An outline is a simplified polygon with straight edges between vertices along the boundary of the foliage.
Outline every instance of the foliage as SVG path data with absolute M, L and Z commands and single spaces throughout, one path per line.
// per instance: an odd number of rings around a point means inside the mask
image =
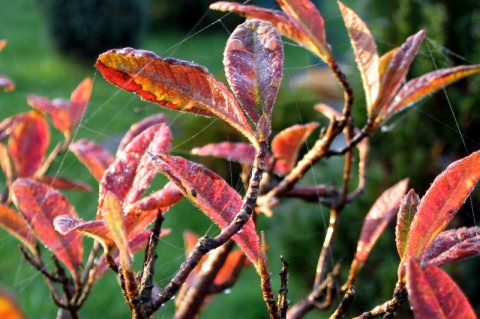
M 52 40 L 59 51 L 73 55 L 91 61 L 102 52 L 111 48 L 127 46 L 135 46 L 139 44 L 142 35 L 146 28 L 147 16 L 147 0 L 141 0 L 97 0 L 75 1 L 53 0 L 38 0 L 38 4 L 45 17 Z
M 27 261 L 42 274 L 61 316 L 68 314 L 75 318 L 97 280 L 110 268 L 117 275 L 124 298 L 134 318 L 148 318 L 176 295 L 176 318 L 194 318 L 214 295 L 231 287 L 248 260 L 259 276 L 262 295 L 271 318 L 301 318 L 314 309 L 325 310 L 331 307 L 336 295 L 343 294 L 343 299 L 330 318 L 341 318 L 351 305 L 356 289 L 353 285 L 371 250 L 393 216 L 397 213 L 396 242 L 400 261 L 392 299 L 362 314 L 361 318 L 392 317 L 399 311 L 399 307 L 408 300 L 416 317 L 475 318 L 475 313 L 461 290 L 439 266 L 479 254 L 480 227 L 443 230 L 473 190 L 480 177 L 480 151 L 453 162 L 435 179 L 422 199 L 411 189 L 406 195 L 408 179 L 404 179 L 383 192 L 366 215 L 347 281 L 341 288 L 337 286 L 341 266 L 330 267 L 329 260 L 339 258 L 332 253 L 340 222 L 348 204 L 358 198 L 366 188 L 368 138 L 393 116 L 446 85 L 480 71 L 480 64 L 435 70 L 405 82 L 407 72 L 427 32 L 421 30 L 406 39 L 402 45 L 382 55 L 378 54 L 376 42 L 365 22 L 351 9 L 339 2 L 340 11 L 349 35 L 365 91 L 367 120 L 362 127 L 355 127 L 352 114 L 353 92 L 346 77 L 339 68 L 326 37 L 323 17 L 309 0 L 278 0 L 281 11 L 233 3 L 219 2 L 211 5 L 212 9 L 237 12 L 249 19 L 238 26 L 227 41 L 223 61 L 230 90 L 201 65 L 171 58 L 162 58 L 151 52 L 129 48 L 110 50 L 100 55 L 95 65 L 107 81 L 163 108 L 217 118 L 229 124 L 247 142 L 222 142 L 192 149 L 193 154 L 215 156 L 243 163 L 244 196 L 209 168 L 182 157 L 170 155 L 172 132 L 163 114 L 151 116 L 132 126 L 122 140 L 115 156 L 90 140 L 71 141 L 90 97 L 93 82 L 87 78 L 78 85 L 68 101 L 29 95 L 27 100 L 34 110 L 5 118 L 0 126 L 0 162 L 7 181 L 0 204 L 0 225 L 21 241 L 20 250 Z M 263 214 L 274 219 L 275 206 L 284 202 L 287 197 L 319 203 L 330 211 L 329 226 L 320 253 L 311 291 L 291 306 L 288 300 L 288 262 L 282 258 L 278 299 L 274 294 L 267 250 L 266 233 L 256 231 Z M 272 137 L 271 118 L 282 76 L 284 55 L 281 35 L 290 38 L 314 53 L 328 65 L 343 89 L 345 100 L 341 112 L 325 104 L 316 104 L 314 109 L 327 118 L 328 123 L 313 146 L 301 157 L 301 146 L 320 124 L 315 122 L 288 127 Z M 165 211 L 185 197 L 221 228 L 219 234 L 213 237 L 185 233 L 187 257 L 171 280 L 159 290 L 154 281 L 159 236 L 169 234 L 162 226 Z M 71 150 L 99 182 L 98 208 L 94 220 L 84 220 L 61 192 L 62 188 L 90 191 L 88 185 L 57 176 L 47 175 L 54 159 Z M 344 160 L 340 187 L 321 184 L 303 186 L 298 183 L 316 162 L 335 156 Z M 65 139 L 49 152 L 50 131 L 46 116 Z M 161 189 L 148 191 L 159 172 L 170 180 Z M 53 253 L 53 270 L 45 264 L 40 243 Z M 132 254 L 145 250 L 141 271 L 136 272 Z M 94 237 L 95 242 L 84 259 L 82 236 Z M 346 143 L 338 149 L 331 143 L 342 136 Z M 103 258 L 96 261 L 103 246 Z M 241 250 L 233 250 L 235 242 Z

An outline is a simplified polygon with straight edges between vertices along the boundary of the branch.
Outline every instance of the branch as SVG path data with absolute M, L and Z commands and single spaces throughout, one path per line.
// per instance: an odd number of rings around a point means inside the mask
M 205 236 L 200 239 L 195 247 L 173 278 L 160 294 L 155 297 L 150 304 L 146 312 L 149 315 L 153 314 L 159 307 L 172 298 L 187 278 L 190 273 L 198 263 L 203 256 L 210 251 L 224 244 L 241 229 L 251 216 L 254 210 L 259 192 L 260 182 L 262 178 L 262 174 L 265 167 L 265 158 L 267 151 L 267 143 L 264 141 L 259 142 L 259 147 L 256 152 L 252 174 L 250 180 L 249 187 L 242 205 L 239 211 L 229 225 L 221 231 L 219 235 L 214 238 L 209 238 Z
M 355 295 L 355 289 L 353 285 L 350 285 L 347 290 L 341 302 L 334 313 L 331 315 L 330 319 L 340 319 L 346 312 L 349 308 L 353 302 Z
M 354 318 L 355 319 L 367 319 L 374 318 L 382 316 L 389 316 L 397 312 L 399 308 L 404 302 L 408 300 L 408 294 L 405 286 L 401 285 L 395 289 L 394 293 L 394 297 L 390 300 L 376 307 L 369 311 L 364 313 L 361 315 Z

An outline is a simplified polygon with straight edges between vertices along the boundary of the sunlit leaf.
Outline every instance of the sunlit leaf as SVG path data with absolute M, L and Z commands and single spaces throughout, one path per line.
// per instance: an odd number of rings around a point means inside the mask
M 100 55 L 95 65 L 107 81 L 127 91 L 137 93 L 141 98 L 155 103 L 163 107 L 176 110 L 195 113 L 207 116 L 215 116 L 221 118 L 247 137 L 252 143 L 256 143 L 256 139 L 248 122 L 241 108 L 233 96 L 223 84 L 215 79 L 204 67 L 188 62 L 169 58 L 163 59 L 151 52 L 126 48 L 119 50 L 110 50 Z
M 266 114 L 270 117 L 273 106 L 281 80 L 283 72 L 283 44 L 280 36 L 275 28 L 269 22 L 258 20 L 250 20 L 240 25 L 239 25 L 231 35 L 226 45 L 223 62 L 224 63 L 227 79 L 235 95 L 253 122 L 258 123 L 261 115 Z
M 11 134 L 8 145 L 8 149 L 15 165 L 18 176 L 23 177 L 28 177 L 33 176 L 43 163 L 50 139 L 50 134 L 47 122 L 42 115 L 35 111 L 31 111 L 26 114 L 21 123 L 18 123 Z
M 407 189 L 408 179 L 404 179 L 382 193 L 371 208 L 366 217 L 363 225 L 357 247 L 356 253 L 350 269 L 349 282 L 355 278 L 356 274 L 364 264 L 371 250 L 377 241 L 379 237 L 383 232 L 391 219 L 397 212 L 401 201 Z
M 33 234 L 30 230 L 29 226 L 22 217 L 19 216 L 15 211 L 4 204 L 0 203 L 0 227 L 2 227 L 19 240 L 31 251 L 35 251 L 35 239 Z
M 406 250 L 408 239 L 411 222 L 412 222 L 417 209 L 420 202 L 420 198 L 412 188 L 405 196 L 402 201 L 397 215 L 396 232 L 395 234 L 397 250 L 400 258 L 403 259 Z
M 388 108 L 384 117 L 387 118 L 391 116 L 395 113 L 401 111 L 430 94 L 445 87 L 450 84 L 473 74 L 480 72 L 480 64 L 474 65 L 458 66 L 453 68 L 437 70 L 411 80 L 404 85 Z
M 283 130 L 274 137 L 271 144 L 272 152 L 276 160 L 274 170 L 278 174 L 284 175 L 290 172 L 295 165 L 300 149 L 303 144 L 313 131 L 320 124 L 314 122 L 302 125 L 294 125 Z
M 14 165 L 8 151 L 8 147 L 0 142 L 0 166 L 2 170 L 5 177 L 5 186 L 10 188 L 11 182 L 12 184 L 15 177 L 14 176 Z
M 168 156 L 159 154 L 155 160 L 160 170 L 172 181 L 176 184 L 187 198 L 215 222 L 222 229 L 228 226 L 242 206 L 242 199 L 238 193 L 232 188 L 219 176 L 202 165 L 188 161 L 180 157 Z M 250 218 L 243 227 L 241 232 L 232 237 L 251 261 L 256 265 L 260 252 L 259 241 L 253 221 Z
M 193 148 L 191 151 L 192 154 L 204 156 L 213 156 L 218 158 L 222 158 L 226 159 L 230 161 L 238 162 L 243 164 L 252 165 L 254 161 L 255 153 L 255 148 L 250 144 L 245 143 L 241 142 L 223 142 L 219 143 L 214 143 L 205 145 L 205 146 Z M 268 162 L 268 159 L 265 160 Z M 268 154 L 268 158 L 270 157 Z
M 80 276 L 80 267 L 82 262 L 83 252 L 82 239 L 80 235 L 73 233 L 64 236 L 56 231 L 53 224 L 55 217 L 65 215 L 76 218 L 77 214 L 66 198 L 61 193 L 45 184 L 33 180 L 20 178 L 13 183 L 12 187 L 13 199 L 18 209 L 33 231 L 38 239 L 46 246 L 55 253 L 56 257 L 63 262 L 75 277 Z
M 389 104 L 397 93 L 405 78 L 412 62 L 414 58 L 417 54 L 425 35 L 425 30 L 422 30 L 417 33 L 409 37 L 401 47 L 394 52 L 386 69 L 382 77 L 381 87 L 382 94 L 379 94 L 377 99 L 372 106 L 371 111 L 371 118 L 376 118 L 381 111 L 386 109 Z
M 450 277 L 448 274 L 435 266 L 427 264 L 418 264 L 413 258 L 409 258 L 407 262 L 407 290 L 411 308 L 416 318 L 443 319 L 455 318 L 470 319 L 477 318 L 469 302 L 461 290 Z
M 123 137 L 118 146 L 117 155 L 119 155 L 132 140 L 141 133 L 148 128 L 156 124 L 165 123 L 167 122 L 167 118 L 164 114 L 158 113 L 145 118 L 139 122 L 132 125 L 125 135 Z
M 230 2 L 217 2 L 210 5 L 210 9 L 214 10 L 235 12 L 249 19 L 258 19 L 271 22 L 279 31 L 282 35 L 297 42 L 317 55 L 325 61 L 332 57 L 332 53 L 326 41 L 323 18 L 313 4 L 309 1 L 301 0 L 303 1 L 294 0 L 296 1 L 282 1 L 281 4 L 285 13 L 277 10 L 272 10 L 249 5 L 242 5 L 238 3 Z
M 131 252 L 128 244 L 127 235 L 127 231 L 125 223 L 125 217 L 122 210 L 121 202 L 111 192 L 107 191 L 104 197 L 101 214 L 109 231 L 109 236 L 111 237 L 119 251 L 122 268 L 127 271 L 132 271 L 132 261 Z
M 395 55 L 400 48 L 401 47 L 397 47 L 389 51 L 380 57 L 379 62 L 379 71 L 380 79 L 381 83 L 385 81 L 384 78 L 383 79 L 385 73 L 389 66 L 393 56 Z
M 410 227 L 406 254 L 409 256 L 416 257 L 420 257 L 430 245 L 438 234 L 443 230 L 469 195 L 480 177 L 480 150 L 449 165 L 445 171 L 438 175 L 422 199 Z
M 92 82 L 91 78 L 87 78 L 82 81 L 72 93 L 70 100 L 67 100 L 59 98 L 52 100 L 44 97 L 33 95 L 27 96 L 27 101 L 32 107 L 48 114 L 52 119 L 53 124 L 56 128 L 67 136 L 72 136 L 74 131 L 80 122 L 88 102 L 89 101 L 92 88 Z
M 18 304 L 13 297 L 5 292 L 1 291 L 0 292 L 0 318 L 5 319 L 25 319 L 26 317 L 21 310 Z
M 340 2 L 338 2 L 351 42 L 355 55 L 356 62 L 360 72 L 366 96 L 368 111 L 371 112 L 371 107 L 376 100 L 378 96 L 380 88 L 379 59 L 377 48 L 374 38 L 364 21 L 352 10 Z
M 85 221 L 79 218 L 66 215 L 60 215 L 55 218 L 53 222 L 55 228 L 60 234 L 67 235 L 75 231 L 79 233 L 93 238 L 99 241 L 103 246 L 106 252 L 110 251 L 114 245 L 113 241 L 109 235 L 109 231 L 106 226 L 104 220 Z
M 463 227 L 463 228 L 444 231 L 439 234 L 421 257 L 421 260 L 425 261 L 433 265 L 439 266 L 461 260 L 471 256 L 480 255 L 480 227 L 473 227 L 469 228 Z
M 112 164 L 114 160 L 111 154 L 106 150 L 100 146 L 91 141 L 85 139 L 81 139 L 69 145 L 69 150 L 73 152 L 77 157 L 90 171 L 97 181 L 101 181 L 101 180 L 106 169 Z
M 171 142 L 171 130 L 163 123 L 152 125 L 134 138 L 110 166 L 105 173 L 100 185 L 100 191 L 99 208 L 101 208 L 104 194 L 108 191 L 112 192 L 123 204 L 129 204 L 137 201 L 149 186 L 151 181 L 157 172 L 153 162 L 147 152 L 156 153 L 168 153 Z M 100 219 L 100 214 L 96 216 Z
M 72 190 L 76 190 L 80 191 L 89 192 L 91 191 L 91 187 L 88 185 L 79 181 L 73 181 L 63 177 L 55 176 L 43 176 L 41 177 L 36 179 L 56 189 Z

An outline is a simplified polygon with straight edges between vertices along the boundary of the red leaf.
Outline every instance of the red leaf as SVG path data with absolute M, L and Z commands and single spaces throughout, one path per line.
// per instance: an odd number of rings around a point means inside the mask
M 435 179 L 421 201 L 410 228 L 407 249 L 407 255 L 413 257 L 420 257 L 430 245 L 438 234 L 443 230 L 460 207 L 469 195 L 480 177 L 480 151 L 472 154 L 449 165 L 446 170 Z
M 19 240 L 31 251 L 35 251 L 35 240 L 34 236 L 25 220 L 21 217 L 12 209 L 5 205 L 0 203 L 0 226 L 2 227 Z
M 352 283 L 357 273 L 363 265 L 376 242 L 385 229 L 391 219 L 396 213 L 407 188 L 408 179 L 404 179 L 382 193 L 382 194 L 376 201 L 368 213 L 363 224 L 355 256 L 350 269 L 349 279 L 349 283 Z
M 102 178 L 106 169 L 112 164 L 114 160 L 111 154 L 100 146 L 91 141 L 85 139 L 81 139 L 69 145 L 69 150 L 73 152 L 77 157 L 89 170 L 95 178 L 100 182 Z
M 232 188 L 218 175 L 199 164 L 188 161 L 183 158 L 164 155 L 159 154 L 155 159 L 157 164 L 160 169 L 170 180 L 176 184 L 187 198 L 215 222 L 222 229 L 228 226 L 242 206 L 242 200 L 239 194 Z M 242 231 L 233 236 L 233 238 L 251 261 L 256 264 L 260 254 L 259 240 L 255 228 L 253 221 L 249 219 L 242 228 Z
M 13 131 L 9 140 L 8 149 L 15 165 L 18 176 L 23 177 L 28 177 L 33 176 L 43 163 L 50 139 L 50 134 L 47 122 L 42 115 L 35 111 L 31 111 L 27 113 L 22 122 L 17 124 Z
M 176 110 L 195 113 L 207 116 L 215 116 L 221 118 L 247 137 L 252 143 L 256 143 L 256 139 L 247 120 L 235 99 L 225 86 L 211 75 L 206 68 L 192 63 L 174 59 L 163 59 L 151 52 L 127 48 L 119 50 L 111 50 L 100 55 L 95 65 L 107 81 L 127 91 L 136 93 L 144 99 L 155 103 L 163 107 Z
M 62 177 L 56 176 L 50 177 L 52 176 L 42 176 L 44 177 L 37 178 L 37 180 L 52 187 L 56 189 L 75 190 L 87 192 L 91 192 L 91 187 L 88 185 L 84 183 L 77 181 L 72 181 Z
M 153 125 L 134 138 L 105 173 L 100 185 L 100 190 L 99 209 L 103 204 L 103 196 L 108 191 L 112 192 L 123 204 L 129 204 L 137 201 L 142 194 L 146 191 L 157 172 L 153 162 L 147 152 L 156 153 L 168 153 L 171 141 L 171 133 L 169 128 L 163 123 Z M 96 216 L 100 219 L 100 214 Z
M 383 116 L 385 119 L 390 117 L 395 113 L 401 111 L 430 94 L 448 85 L 473 74 L 480 72 L 480 64 L 474 65 L 458 66 L 454 68 L 442 69 L 428 73 L 424 75 L 409 81 L 402 88 L 394 100 L 388 107 L 385 115 Z
M 407 285 L 408 295 L 412 310 L 416 318 L 443 319 L 452 318 L 472 319 L 477 318 L 469 302 L 461 290 L 450 277 L 442 270 L 434 266 L 427 264 L 419 265 L 413 258 L 409 258 L 407 265 Z
M 390 62 L 382 77 L 382 82 L 380 88 L 383 93 L 378 96 L 378 98 L 372 106 L 371 111 L 372 118 L 376 118 L 381 111 L 387 107 L 397 93 L 401 85 L 404 80 L 412 62 L 418 51 L 425 35 L 425 30 L 422 30 L 417 33 L 409 37 L 403 45 L 396 51 L 394 53 L 390 60 Z
M 1 291 L 0 292 L 0 318 L 5 319 L 25 319 L 26 317 L 22 312 L 18 304 L 14 298 L 5 292 Z
M 224 63 L 227 79 L 235 95 L 253 122 L 258 123 L 261 115 L 266 113 L 269 118 L 271 113 L 281 80 L 283 71 L 283 44 L 280 36 L 275 28 L 269 22 L 258 20 L 250 20 L 238 26 L 232 34 L 227 42 L 224 54 Z
M 99 241 L 104 247 L 105 251 L 109 251 L 114 245 L 113 241 L 109 235 L 109 231 L 106 226 L 103 220 L 85 221 L 79 218 L 74 217 L 67 215 L 56 216 L 53 223 L 55 228 L 60 234 L 66 235 L 76 231 L 82 234 L 93 238 Z
M 183 194 L 177 186 L 171 182 L 168 182 L 163 189 L 155 192 L 146 197 L 145 197 L 134 203 L 127 205 L 124 210 L 128 213 L 136 213 L 146 211 L 162 209 L 163 210 L 172 205 L 173 205 L 183 198 Z
M 242 5 L 232 2 L 217 2 L 210 5 L 210 9 L 214 10 L 235 12 L 249 19 L 254 18 L 271 22 L 279 31 L 284 36 L 297 42 L 317 55 L 326 62 L 332 55 L 331 51 L 326 40 L 323 18 L 313 4 L 307 0 L 290 0 L 288 1 L 278 1 L 286 14 L 276 10 L 271 10 L 248 5 Z
M 132 125 L 120 142 L 117 151 L 118 156 L 132 140 L 141 133 L 148 128 L 156 124 L 165 123 L 167 122 L 166 115 L 159 113 L 148 117 L 137 123 Z
M 107 191 L 104 196 L 100 214 L 102 215 L 105 223 L 109 231 L 109 235 L 112 239 L 119 251 L 122 270 L 131 272 L 133 270 L 131 252 L 129 248 L 127 237 L 127 231 L 125 223 L 125 217 L 122 210 L 121 202 L 117 199 L 113 193 Z
M 291 171 L 295 165 L 301 146 L 319 124 L 315 122 L 303 125 L 295 125 L 283 130 L 273 138 L 271 146 L 273 154 L 276 159 L 274 171 L 280 175 L 284 175 Z
M 213 156 L 218 158 L 222 158 L 226 159 L 230 161 L 238 162 L 243 164 L 252 165 L 254 160 L 255 152 L 255 148 L 250 144 L 245 143 L 241 142 L 223 142 L 217 143 L 208 144 L 202 147 L 198 147 L 191 150 L 192 154 L 204 156 Z M 270 156 L 268 154 L 266 161 L 267 163 Z
M 72 93 L 70 100 L 58 99 L 50 100 L 47 98 L 34 95 L 30 95 L 27 97 L 27 101 L 32 107 L 48 114 L 52 119 L 53 124 L 56 128 L 67 136 L 72 136 L 74 131 L 80 122 L 83 115 L 87 104 L 90 98 L 92 87 L 92 80 L 89 78 L 84 79 Z
M 366 96 L 368 110 L 370 115 L 372 105 L 376 100 L 378 96 L 380 87 L 379 60 L 376 44 L 373 36 L 364 21 L 352 10 L 339 1 L 340 11 L 342 15 L 353 47 L 358 68 L 359 68 Z
M 55 253 L 56 257 L 63 262 L 75 277 L 80 276 L 80 270 L 83 254 L 82 239 L 80 235 L 74 233 L 63 236 L 54 229 L 53 222 L 56 216 L 67 215 L 75 219 L 77 214 L 66 198 L 56 190 L 42 183 L 28 179 L 19 178 L 13 183 L 12 187 L 13 199 L 18 209 L 24 218 L 33 230 L 38 239 L 46 246 Z
M 411 223 L 417 210 L 420 200 L 418 196 L 412 188 L 404 198 L 401 203 L 397 216 L 396 233 L 395 232 L 397 250 L 400 258 L 403 260 L 406 250 Z
M 438 235 L 422 256 L 421 259 L 435 266 L 439 266 L 461 260 L 474 255 L 480 255 L 480 227 L 474 227 L 468 228 L 462 227 L 464 228 L 450 230 L 442 232 Z

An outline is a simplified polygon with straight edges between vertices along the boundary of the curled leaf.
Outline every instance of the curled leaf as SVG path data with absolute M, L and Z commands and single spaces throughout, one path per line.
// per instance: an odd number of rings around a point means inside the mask
M 474 255 L 480 255 L 480 227 L 475 227 L 467 228 L 463 227 L 463 228 L 444 231 L 439 234 L 421 257 L 421 260 L 427 261 L 431 265 L 439 266 L 461 260 Z
M 21 122 L 16 125 L 11 134 L 8 145 L 9 154 L 10 154 L 13 160 L 18 176 L 23 177 L 30 177 L 34 175 L 36 171 L 40 168 L 44 160 L 50 139 L 50 134 L 47 122 L 41 114 L 35 111 L 29 111 Z
M 20 113 L 11 117 L 9 117 L 5 119 L 0 122 L 0 141 L 4 140 L 6 137 L 10 135 L 16 126 L 17 124 L 22 123 L 23 119 L 28 115 L 24 113 Z
M 480 178 L 480 151 L 476 152 L 449 165 L 445 171 L 438 175 L 422 199 L 410 227 L 406 253 L 409 257 L 420 257 L 430 245 L 438 234 L 444 229 L 457 211 L 467 198 Z
M 160 154 L 154 158 L 159 168 L 171 181 L 175 183 L 186 197 L 216 223 L 222 229 L 228 226 L 242 206 L 242 200 L 239 194 L 232 188 L 219 176 L 202 165 L 188 161 L 184 158 L 164 155 Z M 242 231 L 232 237 L 251 261 L 256 264 L 260 254 L 259 240 L 255 228 L 254 222 L 250 218 L 243 226 Z
M 342 15 L 354 50 L 356 62 L 360 72 L 366 96 L 368 111 L 371 112 L 371 107 L 378 97 L 380 86 L 379 63 L 379 59 L 376 44 L 373 36 L 364 21 L 352 10 L 339 1 L 340 11 Z
M 473 319 L 477 318 L 472 307 L 460 288 L 455 283 L 448 274 L 435 266 L 427 264 L 418 264 L 413 258 L 409 258 L 407 262 L 407 290 L 411 308 L 416 318 L 449 319 L 460 318 L 469 319 Z
M 133 124 L 124 136 L 120 142 L 117 151 L 117 155 L 119 155 L 132 140 L 141 133 L 148 128 L 156 124 L 165 123 L 167 122 L 166 115 L 159 113 L 150 116 L 144 119 L 137 123 Z
M 106 150 L 100 146 L 91 141 L 85 139 L 81 139 L 69 145 L 69 150 L 73 152 L 77 157 L 90 171 L 97 181 L 101 181 L 102 178 L 105 171 L 113 162 L 113 158 L 111 154 Z
M 95 65 L 107 81 L 127 91 L 136 93 L 142 98 L 166 108 L 187 112 L 191 112 L 207 116 L 215 116 L 221 118 L 247 137 L 252 143 L 256 144 L 256 139 L 249 124 L 240 107 L 233 96 L 223 84 L 215 79 L 204 67 L 191 63 L 174 59 L 164 59 L 151 52 L 126 48 L 118 50 L 110 50 L 100 55 Z
M 274 170 L 278 174 L 284 175 L 290 172 L 295 165 L 300 149 L 303 144 L 313 131 L 320 125 L 316 122 L 312 122 L 304 125 L 295 125 L 283 130 L 274 137 L 271 145 L 273 154 L 276 160 Z
M 223 62 L 224 63 L 227 79 L 235 95 L 253 122 L 257 123 L 263 114 L 270 116 L 281 80 L 283 72 L 283 44 L 280 36 L 271 23 L 259 20 L 251 20 L 239 25 L 231 35 L 226 45 Z
M 64 236 L 55 230 L 53 223 L 55 218 L 62 215 L 67 215 L 72 218 L 76 218 L 77 214 L 66 198 L 56 190 L 44 184 L 34 180 L 19 178 L 13 183 L 12 188 L 13 198 L 16 205 L 21 214 L 30 227 L 34 232 L 37 238 L 54 253 L 59 260 L 63 262 L 75 277 L 80 276 L 80 269 L 82 261 L 83 253 L 82 239 L 80 235 L 73 233 Z

